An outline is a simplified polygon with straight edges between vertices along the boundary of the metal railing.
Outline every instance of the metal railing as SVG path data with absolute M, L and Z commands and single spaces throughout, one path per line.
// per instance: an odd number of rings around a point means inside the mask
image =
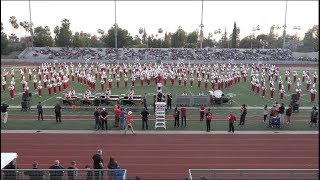
M 127 169 L 1 169 L 1 179 L 4 180 L 104 180 L 127 180 Z
M 309 180 L 319 180 L 319 169 L 189 169 L 189 175 L 188 175 L 190 180 L 211 180 L 242 179 L 248 180 L 252 179 L 257 180 L 267 180 L 271 179 L 282 180 L 294 179 Z

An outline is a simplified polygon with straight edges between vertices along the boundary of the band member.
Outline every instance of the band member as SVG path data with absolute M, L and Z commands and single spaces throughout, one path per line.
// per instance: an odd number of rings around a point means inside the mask
M 209 80 L 207 79 L 204 80 L 205 85 L 205 89 L 207 89 L 208 84 Z
M 198 88 L 202 87 L 201 86 L 201 83 L 202 79 L 199 75 L 198 80 Z
M 311 82 L 309 78 L 306 80 L 306 90 L 309 91 Z
M 214 79 L 211 79 L 211 89 L 214 90 L 215 86 L 215 84 Z
M 22 86 L 22 89 L 24 89 L 26 85 L 27 82 L 26 81 L 24 75 L 21 82 Z
M 170 78 L 171 82 L 172 87 L 174 84 L 175 79 L 173 75 L 172 74 Z
M 188 85 L 187 84 L 187 79 L 188 79 L 185 75 L 184 80 L 184 86 Z
M 134 92 L 133 88 L 130 88 L 128 96 L 128 99 L 133 99 L 134 93 Z
M 297 78 L 297 73 L 298 72 L 294 71 L 293 78 L 294 78 L 293 82 L 296 82 Z
M 52 84 L 50 83 L 49 82 L 47 86 L 48 92 L 49 93 L 47 94 L 52 95 Z
M 313 83 L 315 84 L 317 82 L 318 76 L 316 71 L 313 75 Z
M 47 88 L 48 82 L 48 80 L 46 79 L 43 80 L 44 86 L 44 88 Z M 34 80 L 36 80 L 35 78 Z
M 282 85 L 281 75 L 280 77 L 278 87 L 279 91 L 281 89 Z
M 165 86 L 166 86 L 167 80 L 167 75 L 164 75 L 163 79 L 164 85 Z
M 131 83 L 132 87 L 134 87 L 136 79 L 134 75 L 132 75 L 131 79 Z
M 182 79 L 181 75 L 180 74 L 178 77 L 178 84 L 180 87 Z
M 315 84 L 313 84 L 313 86 L 311 90 L 310 91 L 311 103 L 314 103 L 316 94 L 317 92 L 315 86 Z
M 256 88 L 256 94 L 259 95 L 260 89 L 260 84 L 258 82 L 255 84 Z
M 38 89 L 38 93 L 39 97 L 42 97 L 42 90 L 41 81 L 39 81 L 38 84 L 39 84 L 37 88 Z
M 290 91 L 291 87 L 291 83 L 292 85 L 290 77 L 288 77 L 287 86 L 287 90 Z
M 262 97 L 265 97 L 266 90 L 266 86 L 263 85 L 261 88 L 262 90 Z
M 32 72 L 30 68 L 28 73 L 29 77 L 30 82 L 32 79 Z
M 111 93 L 111 91 L 108 87 L 105 93 L 105 97 L 106 99 L 110 99 Z
M 112 80 L 111 75 L 109 75 L 108 84 L 109 84 L 108 88 L 111 89 L 112 89 L 112 84 L 113 78 Z
M 193 74 L 191 74 L 190 77 L 190 86 L 193 87 L 193 80 L 194 82 Z
M 285 91 L 284 88 L 284 86 L 282 86 L 280 90 L 280 99 L 283 100 Z
M 128 79 L 126 74 L 124 74 L 124 81 L 125 89 L 127 87 L 128 83 Z
M 8 88 L 10 95 L 11 99 L 14 100 L 15 87 L 12 85 L 11 84 Z
M 297 100 L 300 100 L 300 96 L 301 92 L 300 84 L 298 82 L 297 85 L 296 92 Z
M 270 98 L 273 99 L 274 95 L 275 88 L 274 87 L 270 87 Z
M 66 99 L 70 99 L 71 97 L 71 92 L 70 91 L 66 91 L 65 93 L 65 97 Z
M 5 91 L 6 89 L 6 81 L 4 76 L 2 79 L 2 90 Z
M 76 95 L 75 90 L 72 88 L 70 91 L 70 95 L 71 97 L 75 97 Z
M 118 89 L 120 86 L 120 78 L 119 73 L 116 77 L 116 85 Z
M 149 75 L 147 75 L 146 80 L 148 87 L 150 84 L 151 80 L 151 76 Z
M 101 90 L 105 90 L 104 89 L 105 82 L 102 78 L 100 82 L 101 86 Z
M 40 69 L 38 72 L 38 76 L 39 80 L 42 80 L 42 74 Z
M 140 83 L 141 87 L 143 87 L 144 81 L 144 75 L 140 75 Z
M 58 91 L 61 92 L 62 90 L 62 85 L 61 81 L 58 81 L 57 85 L 58 87 Z
M 58 93 L 57 92 L 57 84 L 58 83 L 54 82 L 52 84 L 54 94 Z

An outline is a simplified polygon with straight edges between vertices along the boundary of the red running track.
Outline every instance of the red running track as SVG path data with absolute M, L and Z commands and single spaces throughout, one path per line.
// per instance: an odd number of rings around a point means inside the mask
M 319 169 L 319 148 L 318 135 L 301 135 L 297 134 L 291 135 L 269 134 L 271 135 L 242 135 L 238 134 L 216 135 L 139 135 L 126 135 L 86 134 L 21 134 L 1 133 L 1 152 L 17 152 L 19 156 L 18 161 L 19 168 L 31 168 L 31 163 L 36 159 L 40 164 L 39 168 L 47 168 L 52 164 L 55 159 L 59 159 L 62 165 L 66 168 L 69 166 L 70 161 L 74 160 L 78 162 L 78 168 L 83 169 L 86 164 L 92 165 L 91 157 L 95 153 L 97 149 L 102 149 L 105 163 L 107 163 L 110 155 L 114 155 L 122 168 L 127 168 L 129 177 L 139 176 L 143 179 L 184 179 L 187 175 L 188 169 L 193 168 L 195 169 L 204 168 L 210 169 L 215 168 L 278 168 Z

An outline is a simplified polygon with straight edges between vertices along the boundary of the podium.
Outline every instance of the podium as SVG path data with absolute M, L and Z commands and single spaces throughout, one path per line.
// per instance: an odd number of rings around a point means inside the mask
M 159 128 L 163 128 L 166 129 L 165 112 L 166 114 L 166 103 L 164 102 L 156 102 L 155 105 L 155 119 L 156 117 L 155 124 L 155 129 Z

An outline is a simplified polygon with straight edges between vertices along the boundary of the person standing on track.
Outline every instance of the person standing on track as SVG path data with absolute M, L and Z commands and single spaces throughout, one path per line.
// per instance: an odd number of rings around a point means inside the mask
M 57 122 L 61 123 L 61 109 L 62 109 L 59 103 L 57 103 L 54 108 L 55 111 L 56 123 L 59 123 Z
M 140 113 L 142 117 L 142 129 L 143 131 L 146 124 L 146 128 L 148 131 L 148 119 L 149 113 L 145 107 L 144 110 Z
M 247 113 L 247 109 L 245 104 L 243 104 L 241 108 L 240 119 L 240 121 L 239 125 L 244 125 L 245 121 L 245 118 Z
M 286 115 L 287 119 L 286 123 L 289 124 L 291 123 L 292 107 L 290 104 L 286 111 Z
M 228 117 L 229 123 L 229 131 L 227 132 L 231 132 L 231 130 L 234 134 L 234 123 L 236 120 L 236 118 L 233 112 L 231 111 Z
M 177 128 L 178 127 L 179 129 L 179 119 L 180 113 L 177 108 L 176 106 L 173 112 L 174 122 L 174 127 Z
M 93 162 L 93 169 L 97 169 L 100 171 L 94 171 L 94 178 L 97 180 L 102 178 L 99 177 L 103 177 L 103 171 L 101 171 L 104 167 L 104 165 L 102 155 L 102 150 L 100 149 L 98 149 L 96 154 L 94 154 L 92 158 Z
M 263 111 L 263 122 L 265 123 L 267 119 L 267 117 L 269 113 L 269 111 L 267 105 L 265 105 Z
M 132 125 L 133 121 L 132 116 L 132 111 L 129 111 L 126 119 L 127 120 L 127 124 L 125 130 L 125 136 L 127 133 L 128 128 L 130 128 L 133 134 L 135 135 L 135 133 Z
M 114 112 L 115 118 L 115 122 L 114 127 L 118 127 L 119 125 L 120 115 L 120 111 L 121 113 L 119 105 L 115 105 Z
M 206 121 L 207 132 L 210 132 L 211 130 L 211 126 L 212 116 L 212 112 L 211 114 L 210 110 L 209 108 L 206 114 L 205 113 Z
M 39 101 L 37 106 L 38 114 L 38 120 L 40 120 L 40 116 L 42 121 L 43 121 L 43 108 L 41 102 Z
M 184 124 L 185 126 L 186 128 L 186 120 L 187 110 L 185 106 L 182 106 L 181 109 L 181 128 Z
M 104 107 L 100 113 L 101 126 L 102 128 L 100 129 L 104 130 L 108 130 L 108 121 L 107 123 L 108 114 L 105 108 Z
M 98 130 L 102 129 L 101 121 L 100 116 L 101 109 L 100 108 L 96 108 L 94 113 L 95 123 L 95 129 Z
M 8 104 L 2 103 L 1 106 L 1 118 L 3 123 L 6 124 L 7 123 L 8 115 L 7 108 L 10 106 Z
M 199 108 L 200 114 L 200 121 L 203 121 L 204 119 L 205 111 L 205 107 L 202 103 Z
M 126 113 L 127 115 L 126 111 L 124 107 L 121 107 L 120 110 L 120 119 L 119 123 L 120 129 L 125 129 L 125 123 Z
M 314 106 L 312 109 L 311 114 L 311 119 L 309 123 L 311 128 L 312 127 L 314 123 L 316 128 L 317 127 L 318 113 L 317 107 Z

